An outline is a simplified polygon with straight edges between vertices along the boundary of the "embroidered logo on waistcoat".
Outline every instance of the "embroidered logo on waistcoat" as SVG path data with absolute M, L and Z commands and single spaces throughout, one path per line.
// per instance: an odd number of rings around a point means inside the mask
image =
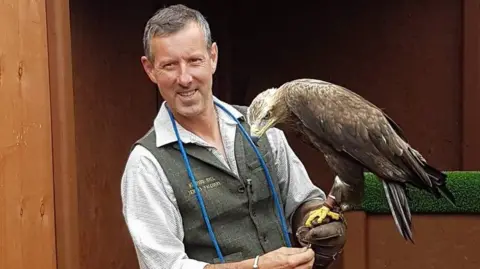
M 205 191 L 219 187 L 222 183 L 213 177 L 207 177 L 207 178 L 199 180 L 197 180 L 197 185 L 200 191 Z M 188 193 L 189 195 L 193 195 L 195 194 L 195 190 L 192 183 L 188 183 L 189 190 Z

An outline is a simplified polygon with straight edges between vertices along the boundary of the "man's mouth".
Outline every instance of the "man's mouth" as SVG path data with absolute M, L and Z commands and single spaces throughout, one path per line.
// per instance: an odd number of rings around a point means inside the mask
M 179 95 L 183 97 L 187 97 L 191 96 L 196 93 L 197 89 L 194 89 L 192 90 L 180 92 L 178 92 Z

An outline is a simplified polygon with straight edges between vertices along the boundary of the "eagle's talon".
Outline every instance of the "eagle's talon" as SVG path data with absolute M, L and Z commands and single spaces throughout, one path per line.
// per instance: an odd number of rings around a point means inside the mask
M 307 219 L 305 223 L 305 226 L 310 228 L 314 225 L 311 224 L 315 221 L 316 224 L 320 224 L 327 216 L 334 220 L 339 220 L 341 216 L 337 213 L 333 212 L 327 206 L 323 206 L 320 208 L 312 211 Z

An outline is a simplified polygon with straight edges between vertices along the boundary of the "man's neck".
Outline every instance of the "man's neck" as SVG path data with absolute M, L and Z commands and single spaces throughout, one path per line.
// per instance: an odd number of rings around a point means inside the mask
M 179 115 L 175 116 L 176 120 L 182 127 L 200 137 L 209 143 L 215 144 L 215 143 L 220 137 L 220 133 L 217 120 L 217 114 L 214 106 L 213 106 L 206 109 L 205 112 L 199 115 L 194 118 L 186 118 Z

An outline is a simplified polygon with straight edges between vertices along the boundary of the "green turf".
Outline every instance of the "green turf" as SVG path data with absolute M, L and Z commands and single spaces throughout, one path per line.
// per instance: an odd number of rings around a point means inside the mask
M 457 207 L 452 206 L 445 198 L 437 199 L 431 194 L 411 187 L 408 188 L 409 198 L 409 203 L 412 213 L 480 213 L 480 171 L 447 171 L 448 178 L 447 185 L 455 197 L 456 201 Z M 361 210 L 370 213 L 390 213 L 383 186 L 376 176 L 370 173 L 365 173 L 365 196 L 363 201 Z

